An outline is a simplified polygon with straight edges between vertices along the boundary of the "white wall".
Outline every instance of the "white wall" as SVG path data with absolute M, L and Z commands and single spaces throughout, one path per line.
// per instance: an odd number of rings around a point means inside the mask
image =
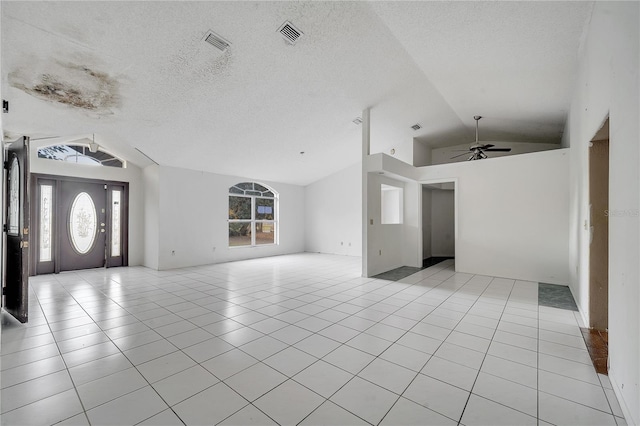
M 489 143 L 493 144 L 498 148 L 511 148 L 511 152 L 487 152 L 488 158 L 495 158 L 520 154 L 557 149 L 563 147 L 559 144 L 535 143 L 511 142 L 483 142 L 480 143 Z M 456 150 L 467 150 L 473 143 L 473 142 L 453 146 L 433 149 L 431 155 L 431 163 L 426 163 L 421 165 L 428 165 L 443 164 L 455 162 L 463 162 L 468 161 L 469 155 L 463 155 L 453 159 L 451 158 L 464 153 Z
M 159 222 L 159 214 L 160 204 L 159 191 L 160 187 L 159 182 L 159 166 L 154 165 L 146 167 L 143 171 L 143 180 L 145 188 L 144 201 L 144 265 L 150 268 L 158 270 L 159 265 L 159 233 L 160 229 Z
M 362 231 L 361 220 L 362 203 L 361 164 L 359 163 L 306 186 L 304 191 L 305 205 L 305 251 L 356 256 L 361 256 L 362 248 Z
M 432 256 L 437 257 L 450 257 L 455 256 L 455 225 L 454 218 L 455 214 L 454 205 L 454 191 L 434 189 L 432 192 L 432 202 L 430 215 L 431 217 L 431 246 Z
M 544 282 L 566 284 L 569 280 L 568 263 L 569 172 L 568 149 L 562 149 L 486 160 L 415 168 L 383 155 L 370 156 L 367 162 L 370 181 L 368 211 L 375 220 L 379 199 L 374 199 L 382 177 L 389 180 L 391 176 L 426 183 L 432 181 L 457 181 L 456 194 L 457 236 L 455 242 L 456 270 L 464 272 Z M 398 241 L 383 234 L 374 226 L 368 226 L 368 237 L 375 240 L 376 246 L 369 246 L 368 268 L 369 272 L 400 265 L 379 255 L 379 251 L 394 252 L 403 249 Z M 405 198 L 409 197 L 405 187 Z M 378 175 L 381 170 L 385 175 Z
M 367 270 L 362 273 L 367 276 L 371 276 L 403 266 L 422 266 L 422 249 L 420 244 L 422 239 L 422 228 L 420 211 L 422 187 L 417 182 L 398 179 L 376 173 L 368 173 L 368 222 L 367 231 L 368 255 Z M 382 184 L 404 188 L 403 224 L 381 224 L 381 190 Z M 408 167 L 412 167 L 404 163 Z
M 424 166 L 432 164 L 432 156 L 433 152 L 432 148 L 414 139 L 413 142 L 413 160 L 412 164 L 417 167 Z
M 609 376 L 629 424 L 640 424 L 640 316 L 639 312 L 640 300 L 640 228 L 638 214 L 640 203 L 639 165 L 640 161 L 639 100 L 640 3 L 636 2 L 596 2 L 586 38 L 582 47 L 574 95 L 563 142 L 571 148 L 570 283 L 580 309 L 588 325 L 589 287 L 589 249 L 588 144 L 609 114 L 610 120 L 610 163 L 609 208 L 620 213 L 609 217 Z
M 67 163 L 59 161 L 38 158 L 36 149 L 32 148 L 30 158 L 30 169 L 32 173 L 78 177 L 82 178 L 128 182 L 129 188 L 129 266 L 143 265 L 145 256 L 144 251 L 144 187 L 141 168 L 129 163 L 126 168 L 104 167 Z
M 460 163 L 456 163 L 418 168 L 418 179 L 426 181 L 437 178 L 457 178 L 458 239 L 455 243 L 456 270 L 466 272 L 534 281 L 564 284 L 568 283 L 568 190 L 569 184 L 568 161 L 568 151 L 564 149 Z
M 254 247 L 228 247 L 228 203 L 229 187 L 240 182 L 254 181 L 253 179 L 208 173 L 172 167 L 159 166 L 159 241 L 158 268 L 162 270 L 221 262 L 301 252 L 304 250 L 305 231 L 304 220 L 304 189 L 300 186 L 262 181 L 258 181 L 279 193 L 279 244 Z
M 432 188 L 423 187 L 422 192 L 422 249 L 422 257 L 425 259 L 432 257 L 432 217 Z
M 414 181 L 406 181 L 404 184 L 404 199 L 402 229 L 403 235 L 402 250 L 403 262 L 401 266 L 406 266 L 421 267 L 423 263 L 421 244 L 422 238 L 422 226 L 421 205 L 422 185 Z
M 385 225 L 381 224 L 381 184 L 390 184 L 396 186 L 402 185 L 402 182 L 389 179 L 381 175 L 368 173 L 368 194 L 367 201 L 368 205 L 367 242 L 368 263 L 367 261 L 368 270 L 362 272 L 366 276 L 372 276 L 398 267 L 403 266 L 402 258 L 403 238 L 402 231 L 403 225 L 399 224 L 391 224 Z

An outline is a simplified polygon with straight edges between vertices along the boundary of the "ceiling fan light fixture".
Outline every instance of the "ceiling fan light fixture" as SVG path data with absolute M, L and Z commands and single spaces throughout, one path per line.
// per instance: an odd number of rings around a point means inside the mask
M 95 134 L 92 135 L 92 140 L 89 144 L 89 151 L 92 153 L 97 153 L 99 148 L 99 146 L 95 141 Z
M 489 158 L 484 152 L 510 152 L 512 148 L 494 148 L 495 145 L 491 144 L 481 144 L 479 141 L 478 123 L 482 116 L 478 115 L 473 117 L 476 123 L 475 128 L 475 140 L 474 144 L 470 147 L 468 151 L 471 154 L 467 161 L 483 159 Z M 449 159 L 454 159 L 462 156 L 467 154 L 466 151 L 465 153 L 453 156 Z

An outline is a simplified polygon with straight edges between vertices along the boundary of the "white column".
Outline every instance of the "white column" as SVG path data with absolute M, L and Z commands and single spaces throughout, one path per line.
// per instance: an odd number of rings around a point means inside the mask
M 362 111 L 362 122 L 361 126 L 362 132 L 362 156 L 361 160 L 362 168 L 362 277 L 368 277 L 368 231 L 369 223 L 368 200 L 368 184 L 367 161 L 370 154 L 370 108 L 367 108 Z

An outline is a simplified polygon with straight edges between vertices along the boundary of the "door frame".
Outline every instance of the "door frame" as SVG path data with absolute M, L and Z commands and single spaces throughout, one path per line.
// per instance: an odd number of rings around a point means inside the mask
M 420 217 L 418 233 L 418 251 L 420 258 L 420 263 L 422 266 L 423 260 L 423 246 L 424 244 L 423 237 L 424 217 L 422 196 L 424 186 L 435 186 L 444 184 L 447 185 L 453 184 L 454 200 L 454 258 L 456 259 L 455 268 L 456 272 L 458 269 L 457 265 L 460 263 L 459 252 L 458 236 L 459 229 L 458 212 L 459 206 L 459 202 L 458 198 L 459 194 L 458 177 L 452 177 L 448 178 L 441 178 L 417 181 L 420 186 L 419 197 L 419 207 Z
M 34 198 L 31 204 L 31 213 L 34 222 L 32 228 L 32 243 L 30 247 L 30 254 L 32 261 L 29 268 L 29 274 L 33 276 L 37 275 L 37 266 L 39 261 L 38 254 L 40 226 L 39 217 L 40 200 L 38 186 L 40 180 L 54 181 L 54 196 L 56 203 L 52 210 L 54 225 L 55 229 L 56 217 L 60 215 L 58 201 L 60 197 L 61 181 L 106 185 L 107 189 L 106 194 L 106 224 L 111 222 L 111 187 L 122 187 L 122 210 L 121 225 L 122 229 L 121 244 L 121 262 L 114 263 L 110 256 L 105 256 L 105 267 L 128 266 L 129 230 L 129 182 L 115 181 L 57 175 L 33 173 L 31 177 L 31 193 Z M 59 273 L 61 252 L 59 238 L 55 237 L 52 250 L 53 273 Z M 105 248 L 105 255 L 112 238 L 110 225 L 108 227 Z

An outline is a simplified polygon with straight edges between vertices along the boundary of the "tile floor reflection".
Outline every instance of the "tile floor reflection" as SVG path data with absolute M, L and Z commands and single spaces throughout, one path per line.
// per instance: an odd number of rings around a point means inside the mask
M 2 424 L 182 425 L 295 425 L 401 425 L 574 424 L 621 425 L 626 424 L 607 378 L 594 370 L 574 312 L 538 305 L 538 283 L 453 272 L 453 260 L 444 261 L 396 282 L 360 277 L 360 259 L 342 256 L 301 254 L 160 272 L 138 267 L 71 272 L 31 278 L 30 324 L 19 325 L 3 312 L 1 359 Z

